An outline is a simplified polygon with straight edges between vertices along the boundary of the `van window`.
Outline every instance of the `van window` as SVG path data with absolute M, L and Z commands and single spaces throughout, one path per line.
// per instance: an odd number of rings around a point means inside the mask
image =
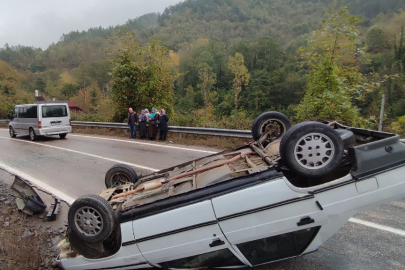
M 31 107 L 27 107 L 26 119 L 27 118 L 37 118 L 38 116 L 37 110 L 37 106 L 33 106 Z
M 44 118 L 63 117 L 67 117 L 68 115 L 66 105 L 52 105 L 50 106 L 43 106 L 42 109 L 42 117 Z
M 26 118 L 27 114 L 27 107 L 19 107 L 18 118 Z
M 18 108 L 15 108 L 12 116 L 13 120 L 15 118 L 18 118 Z

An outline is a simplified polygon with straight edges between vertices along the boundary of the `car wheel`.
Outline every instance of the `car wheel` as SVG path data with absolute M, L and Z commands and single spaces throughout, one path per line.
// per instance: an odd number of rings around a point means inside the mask
M 9 134 L 11 138 L 16 138 L 16 135 L 14 130 L 13 127 L 10 126 L 9 129 Z
M 62 134 L 59 134 L 59 136 L 61 139 L 65 139 L 67 135 L 66 133 Z
M 344 129 L 336 129 L 335 131 L 339 134 L 342 139 L 344 146 L 345 150 L 346 150 L 351 147 L 354 147 L 356 144 L 356 139 L 354 134 L 352 131 Z
M 278 112 L 270 111 L 271 112 L 266 112 L 257 117 L 254 122 L 252 126 L 252 135 L 255 141 L 259 140 L 265 133 L 269 132 L 269 138 L 273 141 L 283 136 L 291 126 L 291 123 L 287 116 L 283 114 Z
M 318 177 L 326 175 L 336 169 L 339 165 L 342 159 L 344 152 L 344 147 L 342 139 L 334 129 L 324 124 L 316 122 L 303 122 L 291 128 L 284 136 L 281 140 L 280 149 L 280 156 L 284 163 L 288 166 L 290 170 L 304 177 Z
M 135 184 L 138 180 L 138 176 L 134 169 L 131 167 L 127 165 L 123 164 L 117 164 L 110 168 L 107 173 L 105 177 L 105 184 L 107 188 L 110 188 L 119 186 L 131 183 Z
M 69 226 L 76 236 L 84 241 L 93 243 L 106 241 L 116 228 L 117 222 L 116 216 L 110 203 L 101 197 L 96 195 L 85 195 L 75 200 L 71 206 L 68 213 L 68 222 Z
M 32 129 L 34 128 L 30 128 L 29 131 L 29 136 L 31 140 L 31 141 L 35 141 L 37 138 L 37 137 L 34 130 Z

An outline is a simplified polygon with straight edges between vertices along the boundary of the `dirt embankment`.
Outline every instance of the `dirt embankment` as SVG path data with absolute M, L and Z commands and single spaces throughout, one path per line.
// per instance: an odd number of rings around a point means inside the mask
M 42 215 L 34 216 L 29 216 L 19 211 L 15 202 L 15 198 L 10 188 L 14 177 L 0 170 L 0 269 L 8 270 L 23 269 L 39 269 L 43 270 L 48 269 L 60 269 L 55 260 L 58 253 L 57 245 L 65 231 L 63 217 L 59 212 L 58 220 L 51 222 L 45 222 Z M 49 201 L 52 201 L 52 197 L 39 191 L 38 193 L 45 202 L 50 205 Z M 66 205 L 62 206 L 66 208 Z

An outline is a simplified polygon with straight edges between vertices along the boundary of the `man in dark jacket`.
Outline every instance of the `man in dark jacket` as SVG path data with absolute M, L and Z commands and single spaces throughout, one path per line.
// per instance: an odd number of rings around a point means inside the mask
M 169 119 L 167 115 L 166 116 L 166 111 L 163 109 L 162 108 L 160 113 L 159 120 L 159 141 L 166 141 L 167 134 L 168 130 L 168 123 Z
M 136 137 L 136 126 L 138 122 L 138 117 L 136 112 L 134 112 L 132 108 L 129 108 L 128 119 L 128 123 L 130 130 L 130 138 L 135 139 Z

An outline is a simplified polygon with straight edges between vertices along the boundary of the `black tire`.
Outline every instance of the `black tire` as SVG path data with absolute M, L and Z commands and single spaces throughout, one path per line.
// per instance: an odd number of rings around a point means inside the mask
M 339 165 L 342 159 L 344 152 L 344 147 L 342 139 L 334 129 L 324 124 L 316 122 L 303 122 L 291 128 L 284 136 L 281 140 L 280 149 L 280 155 L 283 162 L 288 166 L 290 170 L 304 177 L 318 177 L 326 175 L 336 169 Z M 309 147 L 307 148 L 303 148 L 304 145 Z
M 65 134 L 59 134 L 59 136 L 61 139 L 65 139 L 67 135 L 67 133 L 63 133 Z
M 272 124 L 279 128 L 279 132 L 278 133 L 273 140 L 281 137 L 290 129 L 291 125 L 291 123 L 287 116 L 281 113 L 273 111 L 269 111 L 271 112 L 266 112 L 257 117 L 254 122 L 252 126 L 252 135 L 255 141 L 259 140 L 261 137 L 265 132 L 267 127 Z
M 10 126 L 9 129 L 9 134 L 11 138 L 16 138 L 16 135 L 14 130 L 13 127 Z
M 107 173 L 105 177 L 105 184 L 107 188 L 110 188 L 130 183 L 134 183 L 135 184 L 138 180 L 138 176 L 134 169 L 130 166 L 123 164 L 117 164 L 110 168 Z
M 116 228 L 117 224 L 117 218 L 110 203 L 101 197 L 96 195 L 84 195 L 73 202 L 69 209 L 68 216 L 68 224 L 73 233 L 79 238 L 87 242 L 95 243 L 105 241 L 113 232 Z
M 336 129 L 335 131 L 339 134 L 342 139 L 344 146 L 345 150 L 346 150 L 351 147 L 354 147 L 356 144 L 356 139 L 354 134 L 352 131 L 344 129 Z
M 29 131 L 29 136 L 31 141 L 35 141 L 37 138 L 37 137 L 33 128 L 30 128 Z

